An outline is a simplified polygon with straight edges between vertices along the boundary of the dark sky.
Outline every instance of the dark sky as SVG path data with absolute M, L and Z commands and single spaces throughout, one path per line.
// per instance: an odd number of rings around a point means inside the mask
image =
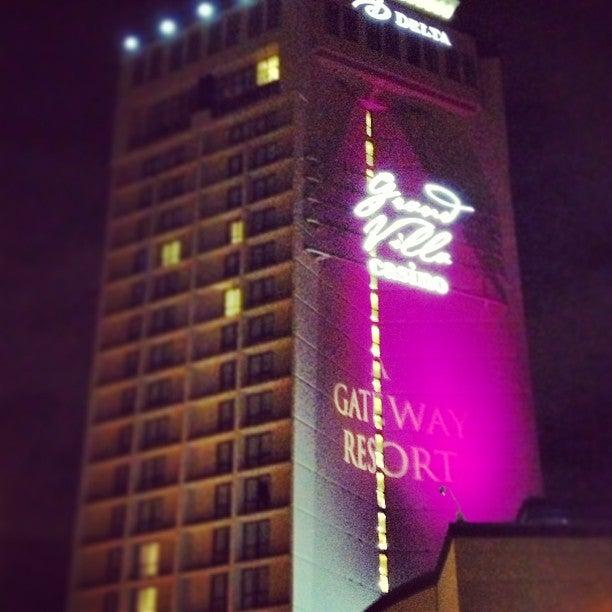
M 0 609 L 4 612 L 61 612 L 63 600 L 93 337 L 93 325 L 100 267 L 117 50 L 126 29 L 152 27 L 161 9 L 185 8 L 187 2 L 132 0 L 22 0 L 3 3 L 2 44 L 2 133 L 0 279 L 2 337 L 0 352 Z M 514 199 L 525 293 L 535 397 L 539 415 L 541 448 L 549 496 L 560 499 L 587 500 L 600 508 L 612 500 L 610 317 L 611 164 L 609 10 L 605 1 L 464 0 L 455 25 L 475 33 L 502 58 L 505 74 Z

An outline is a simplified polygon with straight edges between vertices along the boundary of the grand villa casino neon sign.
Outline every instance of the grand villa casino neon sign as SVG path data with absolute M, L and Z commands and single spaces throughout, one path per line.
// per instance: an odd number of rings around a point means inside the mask
M 411 17 L 400 11 L 390 8 L 385 2 L 385 0 L 354 0 L 351 4 L 353 8 L 362 10 L 364 15 L 370 19 L 384 23 L 392 23 L 401 30 L 408 31 L 419 36 L 429 39 L 448 47 L 452 46 L 449 36 L 446 32 L 435 27 L 431 26 Z
M 422 188 L 423 201 L 405 198 L 398 189 L 395 176 L 389 172 L 378 172 L 368 182 L 368 196 L 354 207 L 354 215 L 365 222 L 363 230 L 366 236 L 362 248 L 369 254 L 368 271 L 373 276 L 439 295 L 447 295 L 451 288 L 446 277 L 431 270 L 433 266 L 451 266 L 453 262 L 451 254 L 447 249 L 453 240 L 453 235 L 448 228 L 455 224 L 463 215 L 475 213 L 475 209 L 464 204 L 457 194 L 444 186 L 434 183 L 426 183 Z M 385 252 L 393 253 L 400 262 L 381 259 L 378 253 L 382 247 L 386 247 Z

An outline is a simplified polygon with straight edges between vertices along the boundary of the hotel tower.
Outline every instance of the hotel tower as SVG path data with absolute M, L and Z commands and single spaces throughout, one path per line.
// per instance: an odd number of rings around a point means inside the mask
M 540 480 L 531 401 L 510 191 L 500 71 L 497 60 L 479 56 L 474 40 L 448 26 L 457 0 L 222 0 L 184 7 L 191 14 L 170 13 L 151 37 L 126 37 L 122 58 L 111 167 L 110 199 L 68 606 L 69 612 L 197 612 L 235 610 L 359 611 L 383 594 L 435 567 L 448 525 L 457 519 L 479 522 L 511 520 L 524 499 L 539 492 Z

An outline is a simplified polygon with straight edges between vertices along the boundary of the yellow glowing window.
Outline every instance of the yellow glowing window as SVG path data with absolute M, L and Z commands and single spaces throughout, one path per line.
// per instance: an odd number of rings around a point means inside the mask
M 138 590 L 137 605 L 137 612 L 157 612 L 157 588 L 153 587 L 150 587 Z
M 226 290 L 224 297 L 224 301 L 225 317 L 231 317 L 240 314 L 242 306 L 242 293 L 240 288 L 234 288 Z
M 245 232 L 244 221 L 238 220 L 230 223 L 229 230 L 230 244 L 240 244 L 244 242 Z
M 274 55 L 257 63 L 257 71 L 256 80 L 258 86 L 263 86 L 276 81 L 280 80 L 280 59 L 279 55 Z
M 163 267 L 173 266 L 181 262 L 182 246 L 181 241 L 177 240 L 174 240 L 163 245 L 161 251 L 161 262 Z
M 140 577 L 153 577 L 159 575 L 160 555 L 160 547 L 159 543 L 149 543 L 141 546 L 139 555 L 140 567 Z

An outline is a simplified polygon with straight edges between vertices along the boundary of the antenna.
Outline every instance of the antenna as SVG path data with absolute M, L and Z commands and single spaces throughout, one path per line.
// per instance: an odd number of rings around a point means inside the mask
M 458 500 L 452 490 L 448 487 L 444 486 L 439 486 L 439 492 L 442 497 L 446 497 L 448 493 L 451 497 L 457 510 L 455 518 L 456 522 L 465 522 L 466 520 L 465 516 L 462 511 Z

